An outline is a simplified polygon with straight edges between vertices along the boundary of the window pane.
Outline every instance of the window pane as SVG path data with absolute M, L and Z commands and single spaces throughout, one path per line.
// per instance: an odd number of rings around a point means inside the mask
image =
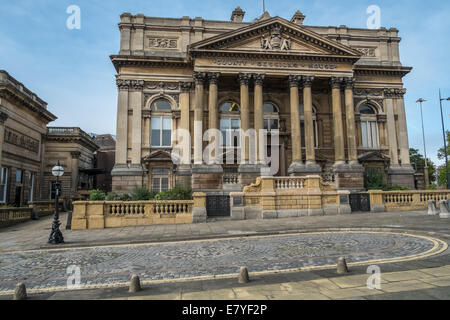
M 151 139 L 151 145 L 154 146 L 161 146 L 161 135 L 160 137 L 161 132 L 158 130 L 152 130 Z
M 152 181 L 152 191 L 159 192 L 160 192 L 160 178 L 153 178 Z
M 20 169 L 16 171 L 16 182 L 18 183 L 22 183 L 22 169 L 21 171 Z
M 163 130 L 162 135 L 162 146 L 171 146 L 171 130 Z
M 4 185 L 0 185 L 0 202 L 3 203 L 5 202 L 5 196 L 6 186 Z
M 361 106 L 360 109 L 360 114 L 376 114 L 376 113 L 372 107 L 368 106 Z
M 367 128 L 367 123 L 365 122 L 361 122 L 361 126 L 362 142 L 363 147 L 367 148 L 368 146 Z
M 157 130 L 161 129 L 161 117 L 152 117 L 151 120 L 151 126 L 152 130 Z
M 228 118 L 221 118 L 220 121 L 220 126 L 221 130 L 224 129 L 229 129 L 230 127 L 230 119 Z
M 231 122 L 231 128 L 234 129 L 239 129 L 240 127 L 240 120 L 238 119 L 232 119 Z
M 266 113 L 277 113 L 278 111 L 275 106 L 271 103 L 267 103 L 265 104 L 264 104 L 263 108 L 263 112 Z
M 163 130 L 171 130 L 172 128 L 172 119 L 167 117 L 165 117 L 162 119 L 163 123 Z
M 377 123 L 375 122 L 371 122 L 372 139 L 373 143 L 372 147 L 374 148 L 378 148 L 378 138 L 377 127 Z
M 167 178 L 161 178 L 161 192 L 167 191 L 169 188 L 169 179 Z
M 153 169 L 152 174 L 155 175 L 162 175 L 166 176 L 169 175 L 169 169 L 163 169 L 159 168 L 157 169 Z
M 265 119 L 264 120 L 264 128 L 265 130 L 269 130 L 269 122 L 268 124 L 269 120 Z
M 164 99 L 159 99 L 152 103 L 151 109 L 152 111 L 171 110 L 171 105 L 169 101 Z
M 278 130 L 279 126 L 278 125 L 278 120 L 276 119 L 272 119 L 271 122 L 271 130 Z
M 221 132 L 222 136 L 222 146 L 226 146 L 227 140 L 227 132 L 226 130 L 222 130 Z

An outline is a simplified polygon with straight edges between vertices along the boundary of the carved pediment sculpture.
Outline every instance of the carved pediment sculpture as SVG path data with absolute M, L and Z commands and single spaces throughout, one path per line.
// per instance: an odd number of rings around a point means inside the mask
M 285 37 L 282 36 L 282 34 L 281 30 L 278 26 L 274 26 L 270 32 L 270 36 L 268 38 L 266 35 L 262 35 L 261 38 L 261 45 L 262 49 L 267 50 L 276 50 L 287 51 L 291 49 L 291 40 L 289 36 Z

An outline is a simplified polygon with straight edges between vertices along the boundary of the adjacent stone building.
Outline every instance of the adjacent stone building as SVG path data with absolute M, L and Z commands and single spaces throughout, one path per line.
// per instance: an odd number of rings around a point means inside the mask
M 48 104 L 11 76 L 6 71 L 0 70 L 0 165 L 1 169 L 0 186 L 0 205 L 26 206 L 29 201 L 40 200 L 43 191 L 40 183 L 44 169 L 45 139 L 47 124 L 58 118 L 46 109 Z
M 95 167 L 98 171 L 96 177 L 96 188 L 97 188 L 107 193 L 112 191 L 112 178 L 111 173 L 113 169 L 115 161 L 115 155 L 116 141 L 114 137 L 110 134 L 101 134 L 103 135 L 98 135 L 94 138 L 94 142 L 99 146 L 99 148 L 96 153 L 95 162 L 96 163 Z
M 94 187 L 94 183 L 95 175 L 92 171 L 95 165 L 94 155 L 99 147 L 94 141 L 92 137 L 78 127 L 48 127 L 45 139 L 45 159 L 41 189 L 41 195 L 42 199 L 54 199 L 56 190 L 55 186 L 56 178 L 52 175 L 51 170 L 59 160 L 65 171 L 64 175 L 60 179 L 63 198 L 76 199 L 87 195 Z
M 203 151 L 208 142 L 201 139 L 206 130 L 214 128 L 220 130 L 226 153 L 242 150 L 245 160 L 249 160 L 249 141 L 242 146 L 231 134 L 237 130 L 257 129 L 279 134 L 279 176 L 322 175 L 325 180 L 335 183 L 338 188 L 359 191 L 364 189 L 364 172 L 379 172 L 392 185 L 414 188 L 414 171 L 410 164 L 406 118 L 405 113 L 403 79 L 412 69 L 401 64 L 399 52 L 399 31 L 395 28 L 375 30 L 326 26 L 312 26 L 303 24 L 305 16 L 299 11 L 289 20 L 279 17 L 271 17 L 267 12 L 254 21 L 245 22 L 243 9 L 237 8 L 232 14 L 230 21 L 214 21 L 201 18 L 163 18 L 123 13 L 119 26 L 121 39 L 119 53 L 110 57 L 117 71 L 118 100 L 116 156 L 112 182 L 113 190 L 129 190 L 138 184 L 160 192 L 179 184 L 192 186 L 194 190 L 217 194 L 239 189 L 255 181 L 262 174 L 261 166 L 247 163 L 221 164 L 205 164 L 202 157 Z M 189 164 L 176 165 L 170 156 L 174 146 L 182 140 L 176 133 L 177 128 L 191 132 L 191 154 Z

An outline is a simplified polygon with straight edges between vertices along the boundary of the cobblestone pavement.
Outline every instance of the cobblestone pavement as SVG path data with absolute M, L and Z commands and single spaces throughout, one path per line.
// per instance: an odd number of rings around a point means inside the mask
M 426 251 L 430 255 L 446 248 L 446 243 L 428 238 L 397 233 L 343 232 L 327 233 L 311 233 L 287 235 L 167 243 L 83 248 L 71 248 L 59 250 L 46 250 L 0 253 L 0 293 L 13 290 L 18 282 L 24 281 L 29 289 L 41 289 L 66 286 L 68 276 L 66 272 L 68 266 L 75 265 L 81 268 L 81 285 L 115 284 L 128 282 L 131 274 L 139 274 L 142 280 L 156 280 L 186 278 L 213 275 L 233 274 L 242 266 L 247 266 L 251 272 L 292 269 L 317 266 L 334 265 L 338 257 L 344 255 L 349 263 L 388 259 L 424 254 Z

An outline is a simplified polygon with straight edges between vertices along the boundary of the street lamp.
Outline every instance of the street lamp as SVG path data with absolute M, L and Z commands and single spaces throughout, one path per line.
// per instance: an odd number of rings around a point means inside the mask
M 429 183 L 429 174 L 427 156 L 425 139 L 424 126 L 423 118 L 422 103 L 427 101 L 426 99 L 421 98 L 417 100 L 416 103 L 420 103 L 420 107 L 422 124 L 423 142 L 424 147 L 425 165 L 424 171 L 425 187 L 428 187 Z
M 440 107 L 441 115 L 442 127 L 444 143 L 444 150 L 446 163 L 447 183 L 447 189 L 450 190 L 450 174 L 448 168 L 448 158 L 447 149 L 446 138 L 446 134 L 444 126 L 443 112 L 442 109 L 442 101 L 447 100 L 445 101 L 450 101 L 450 97 L 446 98 L 442 98 L 441 95 L 441 91 L 439 90 Z
M 64 168 L 61 166 L 59 160 L 54 168 L 52 168 L 52 175 L 56 177 L 56 183 L 55 187 L 56 191 L 55 198 L 55 211 L 51 234 L 50 233 L 49 242 L 51 244 L 59 244 L 64 243 L 64 239 L 62 234 L 59 228 L 60 224 L 59 219 L 59 196 L 61 188 L 59 181 L 59 177 L 63 176 L 64 172 Z

